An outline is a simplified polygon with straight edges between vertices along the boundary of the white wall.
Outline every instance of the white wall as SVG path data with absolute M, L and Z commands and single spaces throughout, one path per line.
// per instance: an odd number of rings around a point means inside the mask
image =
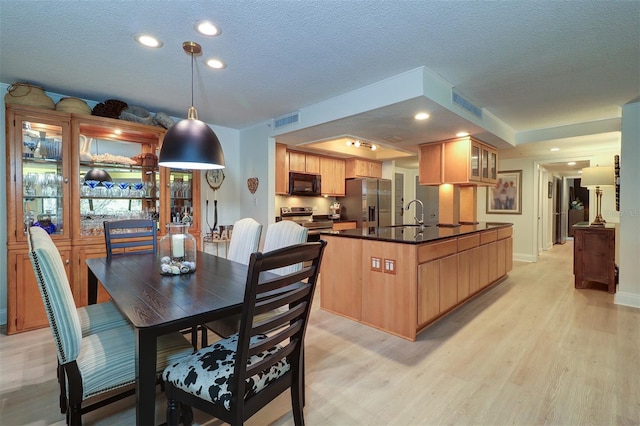
M 640 264 L 638 254 L 640 250 L 640 184 L 640 123 L 640 103 L 637 102 L 623 106 L 622 139 L 620 167 L 620 205 L 618 242 L 619 252 L 619 283 L 614 303 L 640 308 Z M 603 216 L 607 221 L 612 215 L 608 212 L 609 207 L 603 207 Z

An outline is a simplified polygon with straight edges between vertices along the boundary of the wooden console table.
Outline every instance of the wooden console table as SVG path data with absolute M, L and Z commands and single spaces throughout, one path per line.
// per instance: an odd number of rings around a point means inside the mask
M 579 289 L 586 288 L 589 281 L 603 283 L 607 285 L 608 292 L 613 294 L 616 290 L 615 273 L 615 225 L 609 223 L 603 227 L 591 227 L 587 222 L 577 224 L 573 226 L 574 236 L 574 266 L 575 288 Z

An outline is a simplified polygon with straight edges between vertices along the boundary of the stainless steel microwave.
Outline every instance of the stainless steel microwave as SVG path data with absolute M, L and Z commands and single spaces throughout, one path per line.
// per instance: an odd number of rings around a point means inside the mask
M 289 194 L 296 196 L 321 196 L 321 175 L 299 173 L 295 172 L 290 172 L 289 177 Z

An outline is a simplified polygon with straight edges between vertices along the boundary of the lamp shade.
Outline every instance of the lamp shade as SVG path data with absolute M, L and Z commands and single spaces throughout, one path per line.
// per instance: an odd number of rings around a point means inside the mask
M 225 167 L 224 154 L 218 138 L 212 129 L 205 123 L 195 118 L 188 118 L 180 121 L 171 127 L 167 132 L 164 138 L 159 157 L 159 166 L 183 169 L 220 169 Z
M 103 182 L 102 181 L 112 182 L 112 178 L 109 174 L 109 173 L 102 169 L 92 168 L 85 174 L 84 179 L 86 181 L 91 180 Z
M 614 168 L 609 166 L 595 166 L 595 167 L 582 168 L 581 187 L 594 187 L 598 186 L 600 187 L 613 186 L 615 182 L 614 173 Z

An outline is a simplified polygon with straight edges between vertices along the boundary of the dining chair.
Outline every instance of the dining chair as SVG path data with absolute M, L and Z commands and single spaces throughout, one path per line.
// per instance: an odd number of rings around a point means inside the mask
M 55 345 L 59 364 L 64 371 L 66 386 L 66 423 L 73 425 L 82 425 L 81 415 L 133 394 L 136 375 L 135 368 L 135 336 L 133 328 L 127 324 L 111 328 L 95 329 L 94 333 L 83 335 L 79 312 L 75 305 L 61 256 L 48 233 L 39 227 L 31 227 L 28 232 L 29 255 L 37 280 Z M 178 332 L 162 336 L 158 340 L 158 371 L 160 372 L 168 365 L 193 352 L 192 345 Z M 94 398 L 115 391 L 116 393 L 104 399 L 95 400 Z M 81 406 L 88 401 L 89 405 Z
M 306 242 L 308 235 L 308 229 L 298 224 L 293 221 L 285 220 L 268 225 L 266 233 L 264 246 L 262 252 L 268 252 L 285 247 Z M 238 332 L 240 321 L 240 315 L 235 315 L 230 317 L 225 318 L 208 323 L 207 327 L 223 338 Z M 302 264 L 296 264 L 281 269 L 270 271 L 279 274 L 285 274 L 298 271 L 302 268 Z
M 232 236 L 228 246 L 227 259 L 244 264 L 248 264 L 251 254 L 258 251 L 262 227 L 263 226 L 252 218 L 244 218 L 234 222 Z M 204 324 L 204 328 L 209 329 L 219 336 L 224 337 L 237 332 L 238 321 L 237 316 L 214 321 Z M 202 346 L 208 346 L 208 337 L 205 331 L 202 336 Z
M 106 221 L 103 223 L 104 227 L 105 240 L 107 253 L 108 258 L 117 255 L 137 253 L 157 253 L 157 225 L 155 221 L 150 219 L 125 219 L 127 220 Z
M 250 255 L 258 250 L 262 228 L 261 224 L 251 218 L 244 218 L 234 222 L 232 235 L 228 248 L 227 259 L 247 265 L 249 262 Z
M 258 252 L 251 255 L 247 277 L 239 332 L 221 340 L 167 367 L 163 373 L 167 403 L 167 425 L 176 425 L 180 418 L 188 425 L 193 417 L 192 406 L 231 424 L 241 424 L 256 413 L 283 392 L 290 388 L 294 421 L 296 425 L 304 425 L 303 408 L 303 353 L 304 339 L 321 262 L 326 242 L 322 241 L 300 244 L 264 253 Z M 264 272 L 296 265 L 300 263 L 306 264 L 299 271 L 281 275 Z M 261 321 L 258 316 L 275 310 L 280 312 Z

